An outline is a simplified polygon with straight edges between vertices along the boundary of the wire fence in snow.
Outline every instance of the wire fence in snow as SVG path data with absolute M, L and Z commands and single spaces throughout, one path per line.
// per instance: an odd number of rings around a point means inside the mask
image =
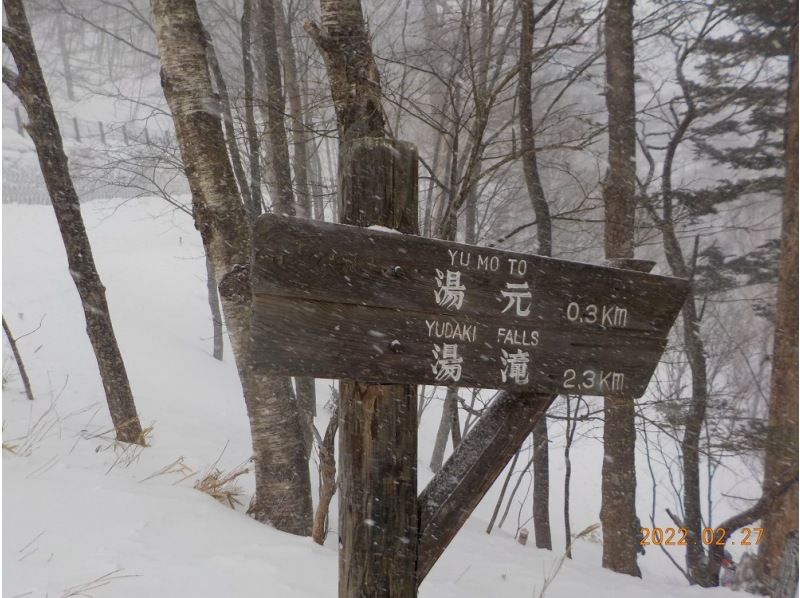
M 38 164 L 26 165 L 12 164 L 4 164 L 2 180 L 2 204 L 50 205 L 50 198 Z M 130 199 L 147 195 L 152 195 L 155 193 L 147 193 L 140 188 L 100 184 L 95 181 L 89 181 L 76 177 L 72 178 L 81 203 L 101 199 Z
M 176 143 L 173 130 L 142 126 L 136 122 L 120 122 L 90 121 L 59 112 L 57 118 L 62 137 L 68 147 L 81 151 L 85 148 L 97 154 L 104 152 L 106 146 L 110 151 L 131 148 L 138 152 L 143 148 L 151 148 L 156 155 L 160 149 L 173 147 Z M 110 198 L 127 199 L 149 195 L 157 195 L 166 193 L 178 195 L 189 193 L 188 185 L 182 175 L 176 177 L 174 172 L 161 172 L 151 167 L 147 175 L 138 176 L 132 170 L 132 161 L 123 169 L 105 168 L 107 176 L 117 180 L 102 180 L 104 174 L 98 175 L 97 168 L 91 178 L 83 176 L 80 168 L 75 168 L 75 162 L 71 162 L 73 182 L 81 202 Z M 49 205 L 50 199 L 32 145 L 18 152 L 4 152 L 2 186 L 2 202 L 33 205 Z M 19 105 L 14 106 L 4 105 L 4 130 L 13 130 L 26 139 L 30 138 L 25 128 L 25 112 Z M 126 184 L 120 180 L 129 180 L 131 184 Z

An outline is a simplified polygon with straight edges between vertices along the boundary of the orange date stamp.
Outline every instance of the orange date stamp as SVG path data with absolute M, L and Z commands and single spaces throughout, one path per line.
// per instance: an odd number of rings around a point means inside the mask
M 737 529 L 733 537 L 725 528 L 703 528 L 698 538 L 692 538 L 687 528 L 664 527 L 640 527 L 641 533 L 640 545 L 686 546 L 690 544 L 712 546 L 725 546 L 728 541 L 734 544 L 746 546 L 759 544 L 763 534 L 763 528 L 745 527 Z

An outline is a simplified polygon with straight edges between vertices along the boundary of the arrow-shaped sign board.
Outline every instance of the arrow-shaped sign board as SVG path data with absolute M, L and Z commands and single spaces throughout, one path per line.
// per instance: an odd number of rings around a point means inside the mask
M 352 378 L 368 382 L 447 385 L 639 398 L 644 392 L 663 351 L 669 331 L 687 295 L 688 283 L 679 279 L 400 234 L 393 231 L 361 228 L 265 214 L 257 220 L 251 284 L 254 296 L 252 330 L 255 359 L 277 374 L 329 378 Z

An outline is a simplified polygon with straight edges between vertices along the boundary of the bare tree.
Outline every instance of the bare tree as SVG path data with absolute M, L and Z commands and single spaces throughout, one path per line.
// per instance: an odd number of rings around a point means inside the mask
M 632 258 L 634 254 L 634 204 L 636 178 L 635 163 L 636 140 L 635 133 L 635 122 L 636 114 L 634 82 L 633 4 L 632 0 L 608 0 L 605 13 L 606 88 L 605 92 L 608 115 L 609 148 L 608 153 L 608 169 L 603 187 L 606 216 L 605 235 L 605 251 L 607 259 L 622 258 Z
M 242 57 L 244 80 L 244 101 L 245 127 L 249 157 L 251 203 L 246 209 L 251 219 L 255 219 L 262 211 L 261 174 L 261 153 L 259 136 L 256 125 L 254 113 L 255 103 L 252 49 L 253 4 L 254 0 L 244 0 L 242 16 L 240 20 Z
M 270 188 L 273 206 L 276 211 L 289 215 L 295 215 L 294 193 L 292 189 L 290 160 L 285 123 L 284 97 L 276 29 L 277 13 L 276 0 L 258 0 L 259 4 L 258 20 L 259 30 L 257 49 L 261 54 L 261 58 L 264 69 L 263 78 L 263 88 L 266 94 L 265 103 L 266 108 L 268 155 L 274 180 Z
M 520 72 L 518 86 L 521 158 L 526 186 L 535 215 L 538 245 L 538 253 L 548 257 L 552 255 L 552 227 L 549 208 L 538 166 L 532 107 L 532 94 L 533 42 L 535 19 L 532 0 L 521 0 Z M 533 431 L 534 470 L 533 516 L 535 543 L 538 548 L 552 549 L 549 510 L 549 444 L 547 418 L 542 416 Z M 556 3 L 551 1 L 550 8 Z M 543 13 L 550 9 L 544 8 Z
M 448 437 L 453 429 L 454 419 L 454 414 L 457 419 L 458 403 L 458 387 L 447 387 L 444 401 L 442 407 L 442 414 L 435 438 L 430 464 L 430 468 L 435 474 L 441 469 L 447 444 Z M 453 441 L 453 449 L 458 444 Z M 458 428 L 456 419 L 456 429 Z
M 246 206 L 252 204 L 251 189 L 246 178 L 236 137 L 230 99 L 226 82 L 219 63 L 211 36 L 206 32 L 207 39 L 206 43 L 208 55 L 208 62 L 218 96 L 225 136 L 230 162 L 234 172 L 240 194 Z
M 144 444 L 144 439 L 124 363 L 115 336 L 105 295 L 105 290 L 96 269 L 90 245 L 80 210 L 80 203 L 71 178 L 59 128 L 39 62 L 22 0 L 3 0 L 8 24 L 3 31 L 3 40 L 13 57 L 17 70 L 17 74 L 3 67 L 3 81 L 19 99 L 27 111 L 29 121 L 27 128 L 36 148 L 42 173 L 49 193 L 66 251 L 69 269 L 82 303 L 89 338 L 97 361 L 117 439 L 123 442 Z
M 336 491 L 336 475 L 335 438 L 338 428 L 338 408 L 339 402 L 338 393 L 334 390 L 332 394 L 333 409 L 331 410 L 329 422 L 323 438 L 313 427 L 317 443 L 319 458 L 319 499 L 315 512 L 312 533 L 313 540 L 320 545 L 324 545 L 328 530 L 330 502 Z
M 251 241 L 250 227 L 227 154 L 219 112 L 208 108 L 218 106 L 212 90 L 203 28 L 194 0 L 153 0 L 152 7 L 162 67 L 162 87 L 172 113 L 183 161 L 192 192 L 194 219 L 219 280 L 223 311 L 247 406 L 254 452 L 256 479 L 256 494 L 249 510 L 257 520 L 267 522 L 284 531 L 301 535 L 310 535 L 312 518 L 309 474 L 298 409 L 289 379 L 269 375 L 251 361 L 250 315 L 252 298 L 249 280 Z
M 636 169 L 635 164 L 636 137 L 635 126 L 636 113 L 634 81 L 633 0 L 608 0 L 605 13 L 606 68 L 606 101 L 608 113 L 608 170 L 603 189 L 605 208 L 605 251 L 607 260 L 633 258 Z M 614 571 L 640 577 L 641 573 L 637 564 L 637 520 L 635 506 L 636 494 L 634 404 L 632 400 L 605 397 L 604 434 L 604 458 L 602 468 L 602 500 L 600 517 L 603 531 L 603 566 Z

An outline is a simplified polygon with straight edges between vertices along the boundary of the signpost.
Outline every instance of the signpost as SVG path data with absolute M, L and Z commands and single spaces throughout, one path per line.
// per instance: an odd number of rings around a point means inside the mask
M 378 596 L 415 597 L 416 588 L 557 393 L 607 395 L 628 400 L 642 395 L 663 351 L 670 328 L 686 297 L 688 282 L 625 269 L 582 264 L 424 238 L 370 225 L 381 224 L 409 233 L 417 230 L 417 154 L 412 144 L 380 138 L 359 138 L 343 146 L 340 159 L 339 214 L 354 227 L 273 215 L 260 216 L 255 228 L 251 278 L 253 357 L 275 374 L 343 379 L 339 421 L 339 594 L 340 598 Z M 464 458 L 451 458 L 420 496 L 416 489 L 416 388 L 417 384 L 498 388 L 508 391 L 495 399 L 458 448 Z
M 367 382 L 452 385 L 524 391 L 641 397 L 664 349 L 667 335 L 686 296 L 688 283 L 684 280 L 430 239 L 373 228 L 368 229 L 265 214 L 256 223 L 252 284 L 254 296 L 254 335 L 257 357 L 279 374 L 333 378 L 353 378 Z

